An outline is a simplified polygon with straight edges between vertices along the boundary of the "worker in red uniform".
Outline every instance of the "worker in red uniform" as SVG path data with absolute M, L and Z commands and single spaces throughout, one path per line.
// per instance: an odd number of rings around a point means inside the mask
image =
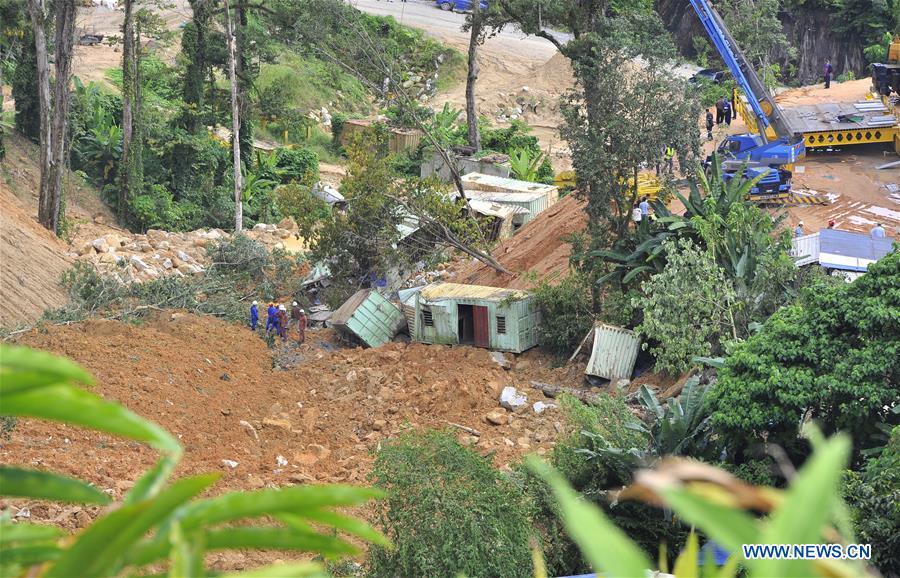
M 298 340 L 298 344 L 303 344 L 305 341 L 305 331 L 307 324 L 307 317 L 303 309 L 296 307 L 292 311 L 292 315 L 297 324 Z
M 279 336 L 280 334 L 282 341 L 286 341 L 286 333 L 288 318 L 285 306 L 283 304 L 279 304 L 278 308 L 277 317 L 277 330 Z

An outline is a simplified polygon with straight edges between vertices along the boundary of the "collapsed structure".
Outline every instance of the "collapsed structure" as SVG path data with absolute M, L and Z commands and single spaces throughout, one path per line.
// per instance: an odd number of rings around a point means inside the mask
M 539 310 L 534 298 L 529 292 L 491 287 L 450 283 L 437 283 L 425 287 L 415 295 L 415 323 L 411 330 L 414 341 L 432 344 L 460 344 L 488 348 L 494 350 L 520 353 L 538 344 Z

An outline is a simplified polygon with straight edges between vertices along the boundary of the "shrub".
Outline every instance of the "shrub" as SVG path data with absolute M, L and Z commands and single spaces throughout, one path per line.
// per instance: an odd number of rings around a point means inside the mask
M 707 356 L 719 353 L 721 335 L 728 336 L 727 328 L 729 321 L 733 323 L 732 305 L 735 298 L 735 293 L 731 282 L 709 253 L 701 250 L 689 239 L 665 242 L 662 249 L 668 259 L 663 270 L 642 284 L 643 296 L 633 299 L 633 305 L 643 311 L 643 320 L 636 330 L 647 337 L 652 344 L 645 343 L 656 359 L 656 367 L 677 375 L 691 367 L 694 356 Z
M 311 185 L 319 180 L 319 158 L 315 152 L 305 148 L 278 148 L 276 152 L 276 169 L 283 183 L 297 183 L 307 185 Z
M 547 279 L 542 280 L 534 292 L 536 303 L 541 313 L 541 324 L 539 328 L 539 338 L 542 347 L 561 357 L 568 356 L 572 353 L 593 325 L 590 290 L 585 279 L 574 271 L 555 285 L 550 284 Z
M 490 460 L 462 446 L 449 433 L 432 431 L 424 434 L 409 432 L 383 446 L 376 457 L 372 479 L 376 486 L 386 491 L 387 499 L 379 504 L 376 519 L 395 545 L 394 549 L 373 548 L 370 552 L 370 575 L 374 578 L 404 576 L 454 576 L 460 574 L 476 577 L 511 577 L 529 574 L 528 563 L 530 556 L 528 542 L 530 531 L 526 506 L 519 490 L 502 474 L 492 467 Z
M 845 478 L 843 492 L 845 498 L 852 509 L 852 519 L 859 543 L 872 544 L 873 563 L 887 576 L 900 576 L 900 426 L 894 428 L 889 441 L 879 456 L 868 461 L 861 472 L 848 471 Z
M 304 239 L 311 241 L 314 237 L 316 228 L 323 219 L 327 219 L 331 213 L 331 208 L 329 204 L 312 194 L 310 187 L 293 183 L 279 186 L 275 191 L 278 207 L 282 214 L 292 217 L 297 224 L 299 232 Z
M 880 422 L 896 425 L 899 418 L 890 409 L 900 397 L 900 320 L 896 313 L 900 308 L 900 253 L 894 252 L 871 265 L 867 273 L 852 283 L 813 286 L 804 290 L 799 303 L 782 308 L 766 321 L 758 333 L 736 347 L 719 373 L 718 385 L 710 392 L 713 426 L 732 451 L 739 453 L 758 442 L 778 443 L 792 451 L 805 452 L 805 444 L 797 442 L 799 426 L 812 415 L 827 433 L 842 430 L 852 434 L 858 448 L 870 446 L 869 439 L 875 433 Z

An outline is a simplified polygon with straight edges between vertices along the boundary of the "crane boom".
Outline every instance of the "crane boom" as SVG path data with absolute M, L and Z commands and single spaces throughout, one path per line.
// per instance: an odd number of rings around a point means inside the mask
M 742 52 L 717 12 L 706 0 L 689 0 L 716 49 L 728 67 L 737 83 L 745 94 L 757 120 L 759 133 L 765 143 L 767 143 L 766 128 L 771 125 L 779 138 L 790 140 L 801 138 L 798 132 L 794 130 L 773 98 Z M 771 112 L 767 113 L 762 104 L 767 104 Z

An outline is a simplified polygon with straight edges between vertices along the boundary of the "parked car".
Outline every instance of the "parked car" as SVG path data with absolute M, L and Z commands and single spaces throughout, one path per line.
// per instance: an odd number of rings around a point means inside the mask
M 725 72 L 723 71 L 712 69 L 702 69 L 689 78 L 689 82 L 693 83 L 702 82 L 709 82 L 720 85 L 725 78 Z
M 464 12 L 471 11 L 472 7 L 472 0 L 435 0 L 435 5 L 445 11 L 449 11 Z M 481 0 L 480 5 L 480 10 L 486 10 L 488 6 L 487 1 Z

